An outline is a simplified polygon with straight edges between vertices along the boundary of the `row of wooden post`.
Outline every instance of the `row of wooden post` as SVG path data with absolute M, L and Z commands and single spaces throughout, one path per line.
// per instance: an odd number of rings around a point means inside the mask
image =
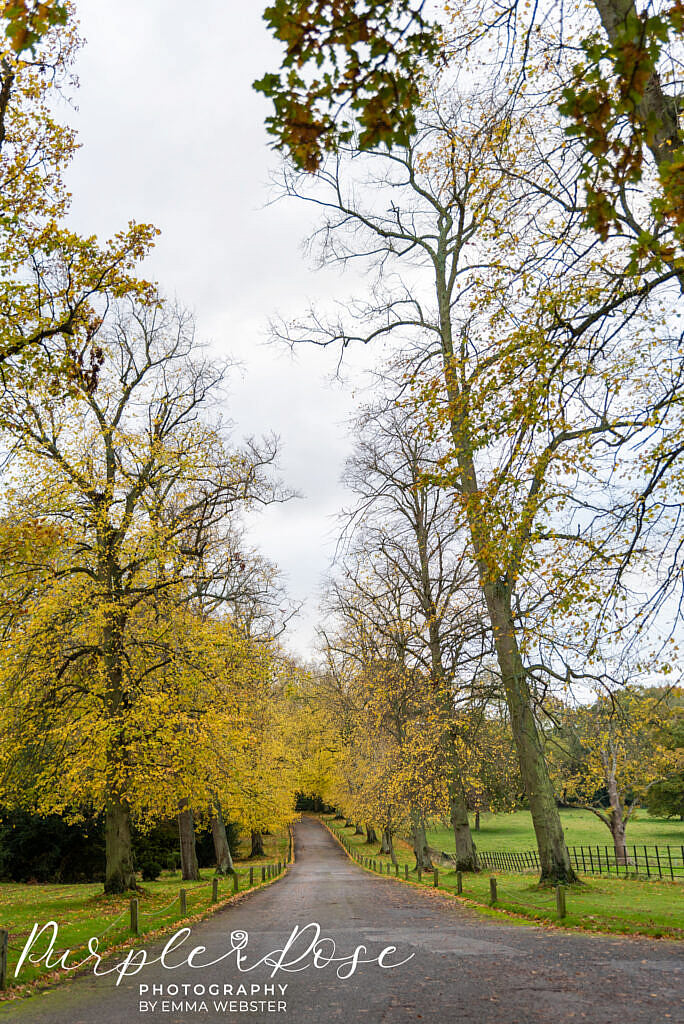
M 8 931 L 0 928 L 0 990 L 5 990 L 7 983 Z M 261 879 L 262 883 L 279 875 L 285 867 L 284 863 L 279 861 L 277 864 L 261 865 Z M 139 935 L 139 898 L 131 898 L 130 903 L 130 932 Z M 187 917 L 187 892 L 184 888 L 179 891 L 180 917 Z M 215 877 L 212 883 L 212 902 L 217 902 L 219 898 L 219 878 Z M 239 892 L 239 882 L 238 873 L 233 873 L 233 895 Z M 254 886 L 254 869 L 252 865 L 249 870 L 249 889 Z M 292 854 L 292 845 L 290 837 L 290 859 Z
M 139 934 L 139 900 L 135 897 L 130 900 L 130 929 L 133 934 Z M 277 864 L 261 865 L 261 883 L 280 874 L 285 865 L 280 860 Z M 187 892 L 184 888 L 179 893 L 180 917 L 187 917 Z M 212 884 L 212 902 L 217 902 L 219 898 L 219 877 L 214 877 Z M 237 894 L 239 890 L 239 877 L 236 871 L 233 875 L 233 894 Z M 249 874 L 249 889 L 254 886 L 254 867 L 250 865 Z
M 361 856 L 352 846 L 345 837 L 340 837 L 344 847 L 351 856 L 365 867 L 383 873 L 382 862 L 377 862 L 373 858 Z M 557 884 L 555 890 L 557 915 L 560 920 L 566 918 L 566 888 L 561 884 Z M 497 902 L 497 882 L 495 877 L 490 877 L 490 905 L 494 906 Z M 456 893 L 461 896 L 463 892 L 463 879 L 461 871 L 456 871 Z M 439 868 L 433 868 L 433 888 L 439 888 Z M 404 864 L 404 880 L 409 881 L 409 865 Z M 418 867 L 417 871 L 418 883 L 422 883 L 422 869 Z M 399 865 L 395 864 L 395 877 L 399 877 Z M 391 874 L 391 865 L 387 863 L 387 874 Z

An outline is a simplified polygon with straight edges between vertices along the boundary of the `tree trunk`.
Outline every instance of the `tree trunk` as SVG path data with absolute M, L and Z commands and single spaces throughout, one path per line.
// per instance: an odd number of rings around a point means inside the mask
M 393 834 L 392 829 L 388 826 L 384 831 L 383 835 L 385 836 L 386 848 L 385 852 L 389 855 L 392 865 L 394 866 L 398 864 L 393 842 Z
M 510 587 L 504 578 L 494 582 L 485 582 L 483 588 L 493 632 L 495 647 L 510 716 L 511 726 L 522 777 L 535 831 L 541 868 L 541 882 L 558 883 L 577 882 L 577 877 L 571 865 L 556 801 L 535 719 L 532 710 L 532 700 L 526 673 L 519 650 L 512 612 Z
M 355 826 L 355 830 L 354 834 L 357 835 L 363 835 L 364 831 L 362 827 L 358 822 Z
M 186 881 L 196 881 L 200 879 L 196 848 L 193 811 L 188 805 L 188 800 L 181 800 L 179 804 L 179 811 L 178 818 L 180 845 L 182 879 Z
M 353 822 L 349 819 L 345 819 L 345 827 L 348 828 L 352 827 L 353 826 Z
M 459 773 L 457 781 L 452 779 L 449 787 L 450 809 L 450 818 L 455 840 L 455 864 L 456 870 L 468 872 L 478 871 L 478 866 L 475 845 L 471 833 L 462 782 Z
M 265 856 L 265 852 L 262 833 L 258 830 L 251 830 L 251 846 L 250 857 L 261 857 Z
M 613 841 L 616 861 L 619 865 L 626 866 L 629 861 L 626 845 L 626 826 L 622 803 L 618 789 L 614 765 L 610 768 L 608 759 L 604 757 L 604 763 L 606 767 L 606 779 L 610 802 L 609 825 Z
M 562 883 L 576 882 L 577 878 L 571 865 L 553 788 L 549 775 L 532 707 L 531 695 L 517 640 L 511 607 L 510 589 L 505 579 L 484 585 L 484 591 L 494 635 L 495 646 L 510 715 L 511 726 L 523 780 L 535 831 L 541 868 L 541 882 Z
M 445 274 L 442 267 L 438 272 L 437 288 L 441 333 L 444 379 L 450 406 L 450 428 L 457 460 L 460 492 L 465 500 L 465 512 L 481 590 L 487 606 L 502 683 L 510 714 L 511 726 L 537 840 L 542 882 L 565 883 L 578 881 L 572 869 L 552 786 L 532 709 L 531 694 L 518 643 L 512 609 L 513 580 L 509 578 L 508 569 L 498 565 L 477 480 L 469 422 L 468 395 L 462 393 L 457 375 L 452 336 L 451 306 Z M 524 547 L 524 530 L 518 545 Z
M 475 829 L 476 831 L 480 831 L 480 812 L 478 808 L 475 813 Z
M 377 842 L 377 836 L 374 827 L 371 825 L 366 824 L 365 828 L 366 832 L 366 844 L 373 844 Z
M 610 826 L 617 865 L 625 866 L 629 863 L 629 859 L 626 846 L 626 834 L 625 825 L 621 815 L 611 812 L 610 819 Z
M 105 706 L 107 716 L 115 724 L 107 746 L 107 782 L 105 800 L 105 893 L 121 893 L 136 888 L 131 835 L 130 810 L 126 797 L 126 782 L 128 763 L 128 751 L 126 721 L 128 698 L 125 692 L 123 675 L 124 653 L 123 638 L 126 619 L 125 614 L 120 612 L 106 621 L 102 637 L 103 659 L 106 678 Z M 100 579 L 106 579 L 110 568 L 109 562 L 100 563 Z M 101 541 L 100 552 L 106 550 L 106 545 Z
M 383 828 L 381 835 L 380 848 L 379 853 L 383 855 L 389 854 L 390 850 L 390 842 L 389 831 L 387 828 Z
M 129 808 L 124 801 L 116 797 L 110 797 L 107 802 L 105 817 L 105 839 L 106 863 L 104 888 L 106 893 L 119 894 L 137 888 L 133 863 Z
M 230 849 L 227 838 L 225 824 L 221 808 L 219 801 L 215 799 L 214 804 L 214 811 L 211 818 L 211 824 L 216 862 L 216 874 L 225 875 L 234 873 L 234 866 Z
M 641 97 L 636 108 L 643 131 L 644 139 L 650 150 L 658 167 L 674 160 L 682 146 L 682 139 L 678 128 L 676 103 L 665 94 L 658 71 L 654 68 L 643 88 Z M 628 17 L 633 18 L 636 25 L 640 16 L 633 0 L 593 0 L 610 43 L 620 42 L 620 34 L 624 30 Z
M 433 870 L 433 865 L 431 859 L 427 841 L 425 827 L 423 819 L 417 812 L 412 812 L 412 825 L 411 834 L 414 854 L 416 861 L 414 870 L 428 871 Z

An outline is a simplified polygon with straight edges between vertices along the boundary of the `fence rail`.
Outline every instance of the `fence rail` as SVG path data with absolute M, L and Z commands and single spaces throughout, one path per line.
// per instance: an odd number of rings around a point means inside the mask
M 653 846 L 629 844 L 626 859 L 619 858 L 613 848 L 608 846 L 568 846 L 571 863 L 579 873 L 605 875 L 616 877 L 636 876 L 674 881 L 684 881 L 684 846 Z M 484 851 L 478 850 L 477 854 L 481 867 L 515 873 L 538 872 L 540 868 L 538 853 L 535 849 L 521 852 L 505 851 Z

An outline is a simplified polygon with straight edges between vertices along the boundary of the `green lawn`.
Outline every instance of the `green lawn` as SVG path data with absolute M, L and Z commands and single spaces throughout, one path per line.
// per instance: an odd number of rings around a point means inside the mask
M 35 965 L 24 963 L 18 979 L 13 976 L 17 961 L 35 922 L 43 924 L 53 920 L 60 925 L 54 951 L 73 950 L 68 962 L 76 964 L 86 954 L 88 940 L 95 935 L 100 939 L 100 953 L 131 942 L 130 919 L 130 894 L 122 896 L 105 896 L 101 884 L 73 884 L 35 885 L 8 883 L 0 885 L 0 927 L 9 932 L 8 971 L 8 992 L 0 994 L 0 998 L 16 993 L 16 986 L 32 988 L 51 974 L 50 981 L 58 979 L 42 963 Z M 179 873 L 164 872 L 159 881 L 140 883 L 142 891 L 138 893 L 139 907 L 139 935 L 149 938 L 157 932 L 172 931 L 183 921 L 206 914 L 233 895 L 233 878 L 219 879 L 219 904 L 212 904 L 213 870 L 203 869 L 200 883 L 183 882 Z M 264 865 L 287 861 L 289 837 L 285 834 L 265 837 L 265 857 L 236 863 L 240 892 L 249 887 L 250 866 L 253 868 L 254 887 L 261 885 L 261 869 Z M 187 893 L 187 916 L 181 919 L 179 894 L 182 887 Z M 37 956 L 48 948 L 49 934 L 45 933 L 34 950 Z
M 567 889 L 567 914 L 562 926 L 574 929 L 684 939 L 683 887 L 681 883 L 585 877 L 583 884 Z M 476 875 L 463 874 L 463 897 L 456 896 L 456 872 L 439 869 L 439 887 L 465 902 L 478 904 L 486 914 L 558 924 L 554 889 L 539 887 L 530 876 L 488 871 Z M 388 857 L 378 855 L 379 844 L 367 845 L 364 836 L 354 836 L 354 830 L 326 815 L 324 821 L 350 845 L 354 853 L 375 861 L 376 868 L 396 876 Z M 410 844 L 398 839 L 395 844 L 399 868 L 399 877 L 403 879 L 408 866 L 410 883 L 433 888 L 433 874 L 423 875 L 421 883 L 412 869 L 414 859 Z M 489 908 L 489 877 L 496 877 L 498 894 L 496 909 Z
M 504 851 L 519 852 L 537 849 L 530 811 L 518 811 L 508 814 L 480 813 L 480 832 L 473 832 L 476 845 L 484 851 Z M 684 823 L 677 820 L 650 817 L 644 812 L 636 811 L 627 828 L 627 843 L 679 846 L 684 844 Z M 570 809 L 561 809 L 560 813 L 568 846 L 593 845 L 612 846 L 611 834 L 606 826 L 590 811 Z M 454 850 L 453 832 L 443 825 L 435 823 L 428 833 L 428 842 L 435 848 L 448 853 Z M 474 827 L 474 815 L 471 815 L 471 828 Z

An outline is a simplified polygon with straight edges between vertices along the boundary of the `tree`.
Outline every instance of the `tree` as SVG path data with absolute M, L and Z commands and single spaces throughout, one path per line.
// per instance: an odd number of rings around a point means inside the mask
M 678 82 L 668 63 L 676 66 L 675 43 L 684 26 L 681 4 L 675 0 L 638 11 L 634 0 L 589 0 L 574 12 L 565 5 L 481 4 L 465 4 L 448 13 L 445 22 L 426 19 L 420 0 L 388 0 L 368 5 L 352 0 L 322 3 L 317 0 L 280 0 L 265 10 L 264 19 L 284 50 L 281 68 L 255 83 L 255 88 L 274 101 L 274 114 L 266 120 L 269 131 L 298 167 L 313 171 L 320 167 L 323 155 L 350 141 L 356 129 L 358 149 L 371 150 L 381 144 L 404 147 L 416 128 L 416 110 L 424 96 L 421 86 L 434 68 L 446 65 L 448 72 L 466 75 L 469 52 L 487 59 L 487 48 L 499 51 L 514 70 L 514 92 L 538 69 L 560 68 L 563 78 L 559 90 L 550 86 L 548 76 L 535 101 L 557 106 L 569 120 L 568 135 L 581 141 L 581 168 L 588 220 L 605 240 L 609 227 L 625 230 L 619 207 L 629 189 L 647 177 L 645 151 L 651 156 L 657 170 L 660 193 L 652 205 L 658 227 L 637 241 L 681 269 L 682 217 L 684 186 L 684 138 L 677 119 L 682 96 L 666 90 Z M 670 227 L 679 253 L 662 243 L 662 227 Z M 506 105 L 506 90 L 498 98 L 502 111 Z
M 54 95 L 67 92 L 73 83 L 72 65 L 80 44 L 76 22 L 68 4 L 50 2 L 34 4 L 13 0 L 3 4 L 0 18 L 3 40 L 0 52 L 0 369 L 3 386 L 51 377 L 55 386 L 66 391 L 77 376 L 88 376 L 94 387 L 101 358 L 95 339 L 107 300 L 125 295 L 150 296 L 150 285 L 134 276 L 134 271 L 153 243 L 157 231 L 150 225 L 132 223 L 103 244 L 93 236 L 83 237 L 64 226 L 71 199 L 64 182 L 64 172 L 77 147 L 74 131 L 56 121 Z
M 5 34 L 10 40 L 14 50 L 19 53 L 28 48 L 34 47 L 50 28 L 55 25 L 62 25 L 66 23 L 69 11 L 68 4 L 59 2 L 59 0 L 36 0 L 32 3 L 22 0 L 7 0 L 2 9 L 2 17 L 6 20 Z
M 684 820 L 684 736 L 684 712 L 681 706 L 671 708 L 670 713 L 656 732 L 655 740 L 661 750 L 656 767 L 658 778 L 649 786 L 645 800 L 649 814 L 668 817 L 679 816 L 680 820 Z
M 7 506 L 18 523 L 43 519 L 60 537 L 59 549 L 50 544 L 42 562 L 16 563 L 12 572 L 25 591 L 22 606 L 9 610 L 1 676 L 5 695 L 2 771 L 3 789 L 12 800 L 27 786 L 21 767 L 31 763 L 35 782 L 28 793 L 44 809 L 75 808 L 85 797 L 106 812 L 106 891 L 119 891 L 135 885 L 131 856 L 130 815 L 169 811 L 198 787 L 194 759 L 207 756 L 207 743 L 196 743 L 214 721 L 213 735 L 224 729 L 230 706 L 216 681 L 232 661 L 244 666 L 247 642 L 226 622 L 204 620 L 198 615 L 204 601 L 228 601 L 224 568 L 231 524 L 240 510 L 281 496 L 267 475 L 276 453 L 273 441 L 230 449 L 219 419 L 210 417 L 212 402 L 226 369 L 196 356 L 192 321 L 184 312 L 157 301 L 151 304 L 113 304 L 97 339 L 103 355 L 96 389 L 87 373 L 79 374 L 69 400 L 48 386 L 14 387 L 5 412 L 6 434 L 15 444 Z
M 666 367 L 672 339 L 665 301 L 653 295 L 661 277 L 626 292 L 620 246 L 599 253 L 577 210 L 565 202 L 563 169 L 549 157 L 548 172 L 557 182 L 540 211 L 535 190 L 528 189 L 528 156 L 541 132 L 551 155 L 559 138 L 544 115 L 500 118 L 486 98 L 436 97 L 415 140 L 405 151 L 366 153 L 362 158 L 365 190 L 355 187 L 356 150 L 343 151 L 315 176 L 284 171 L 284 193 L 315 202 L 327 217 L 317 236 L 322 262 L 363 261 L 379 275 L 367 299 L 353 302 L 347 314 L 329 322 L 314 311 L 308 321 L 276 331 L 286 341 L 342 345 L 399 335 L 413 338 L 414 357 L 406 363 L 406 390 L 423 414 L 427 432 L 445 432 L 450 451 L 433 473 L 433 482 L 450 489 L 476 566 L 540 850 L 543 879 L 573 878 L 535 716 L 538 697 L 549 681 L 586 670 L 571 664 L 572 658 L 592 659 L 591 629 L 596 607 L 614 581 L 615 571 L 630 544 L 614 503 L 635 513 L 634 476 L 658 451 L 667 419 L 676 440 L 681 426 L 672 401 L 679 388 L 677 373 L 651 374 L 653 348 L 661 349 Z M 525 661 L 552 612 L 557 619 L 575 607 L 589 610 L 578 651 L 568 640 L 569 663 Z M 637 463 L 627 446 L 632 441 L 640 447 Z M 649 561 L 645 547 L 631 565 Z M 612 489 L 603 487 L 601 472 L 610 474 Z
M 453 505 L 446 494 L 430 482 L 430 476 L 443 454 L 443 448 L 426 436 L 419 418 L 392 395 L 396 381 L 383 398 L 362 412 L 356 424 L 357 447 L 347 466 L 345 480 L 358 497 L 350 518 L 362 545 L 366 579 L 365 590 L 370 599 L 396 576 L 405 584 L 414 607 L 416 634 L 411 643 L 412 655 L 431 678 L 435 705 L 441 707 L 444 718 L 443 747 L 458 870 L 476 870 L 477 862 L 466 806 L 466 774 L 472 775 L 473 767 L 460 759 L 458 748 L 458 717 L 455 705 L 462 697 L 460 691 L 475 671 L 481 652 L 483 631 L 478 606 L 474 567 L 468 557 L 463 533 L 453 515 Z
M 355 117 L 361 126 L 362 148 L 372 148 L 382 141 L 407 143 L 415 125 L 413 112 L 420 99 L 420 76 L 415 73 L 424 56 L 438 57 L 438 41 L 429 22 L 423 17 L 424 0 L 393 0 L 361 6 L 354 0 L 337 3 L 312 3 L 308 0 L 278 0 L 263 13 L 268 26 L 285 47 L 281 74 L 269 72 L 254 87 L 274 100 L 275 114 L 266 120 L 271 133 L 287 148 L 297 165 L 313 172 L 319 167 L 323 152 L 333 152 L 340 140 L 348 141 L 352 136 Z M 311 66 L 316 70 L 306 81 L 302 76 Z
M 599 695 L 593 704 L 566 711 L 563 718 L 567 735 L 559 742 L 566 761 L 566 769 L 562 778 L 565 798 L 589 810 L 609 828 L 613 840 L 616 862 L 625 866 L 629 861 L 626 845 L 626 829 L 633 813 L 646 796 L 656 777 L 657 765 L 653 734 L 667 706 L 667 695 L 655 691 L 624 687 L 621 691 Z
M 334 696 L 322 691 L 332 708 L 343 708 L 340 718 L 344 724 L 343 764 L 336 800 L 352 817 L 366 822 L 367 842 L 374 842 L 375 823 L 390 836 L 404 825 L 410 830 L 417 866 L 426 871 L 430 866 L 430 855 L 425 833 L 427 817 L 443 813 L 450 807 L 446 779 L 453 785 L 453 763 L 449 766 L 444 749 L 444 716 L 441 704 L 434 699 L 434 683 L 411 651 L 416 632 L 408 585 L 386 568 L 368 576 L 364 568 L 379 555 L 362 547 L 344 560 L 342 578 L 331 581 L 327 603 L 328 612 L 334 619 L 336 631 L 326 629 L 323 634 Z
M 234 865 L 221 805 L 219 800 L 215 797 L 211 817 L 211 825 L 216 864 L 216 874 L 221 875 L 234 874 Z

